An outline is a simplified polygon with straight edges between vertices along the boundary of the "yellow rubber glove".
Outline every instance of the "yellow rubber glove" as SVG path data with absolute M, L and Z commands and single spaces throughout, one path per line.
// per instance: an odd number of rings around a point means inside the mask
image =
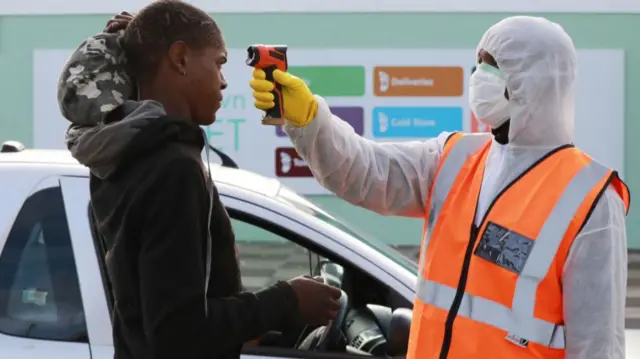
M 303 127 L 309 124 L 315 117 L 317 112 L 318 104 L 312 93 L 303 80 L 286 72 L 275 70 L 273 74 L 274 80 L 282 86 L 283 107 L 286 120 L 298 127 Z M 266 75 L 264 71 L 260 69 L 254 69 L 250 86 L 253 90 L 254 106 L 259 109 L 265 111 L 274 107 L 274 97 L 271 92 L 274 87 L 273 83 L 266 80 Z

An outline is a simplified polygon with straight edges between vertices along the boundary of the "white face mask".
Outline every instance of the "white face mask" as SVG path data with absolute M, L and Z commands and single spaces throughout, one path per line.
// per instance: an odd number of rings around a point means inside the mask
M 493 129 L 497 128 L 509 119 L 509 100 L 505 98 L 506 80 L 505 75 L 498 69 L 485 63 L 481 63 L 477 68 L 470 78 L 469 99 L 470 107 L 478 120 Z

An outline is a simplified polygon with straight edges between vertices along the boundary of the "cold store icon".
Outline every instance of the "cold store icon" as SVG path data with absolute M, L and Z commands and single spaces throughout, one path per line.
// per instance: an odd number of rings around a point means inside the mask
M 388 132 L 387 131 L 389 127 L 389 120 L 388 116 L 384 113 L 379 111 L 378 115 L 379 131 L 377 132 L 382 133 Z

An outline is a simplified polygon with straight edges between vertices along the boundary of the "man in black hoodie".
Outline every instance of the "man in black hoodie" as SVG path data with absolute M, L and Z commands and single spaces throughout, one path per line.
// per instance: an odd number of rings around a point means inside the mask
M 221 69 L 226 61 L 227 52 L 220 30 L 210 16 L 189 4 L 176 0 L 158 0 L 134 16 L 124 13 L 111 20 L 104 32 L 82 43 L 66 64 L 59 83 L 58 96 L 62 113 L 71 123 L 65 141 L 74 158 L 91 169 L 91 198 L 98 229 L 107 243 L 106 263 L 115 299 L 113 319 L 115 359 L 188 358 L 238 358 L 242 344 L 270 330 L 285 330 L 300 318 L 311 325 L 325 325 L 336 313 L 340 291 L 307 277 L 281 282 L 255 293 L 242 292 L 233 231 L 227 214 L 200 154 L 207 141 L 200 126 L 213 123 L 226 85 Z

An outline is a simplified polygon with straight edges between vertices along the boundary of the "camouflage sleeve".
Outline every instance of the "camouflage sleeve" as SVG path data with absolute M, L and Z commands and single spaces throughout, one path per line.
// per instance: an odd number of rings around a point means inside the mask
M 124 31 L 115 34 L 107 33 L 100 33 L 84 41 L 69 58 L 62 71 L 58 84 L 58 101 L 61 112 L 64 117 L 75 125 L 94 126 L 104 122 L 108 114 L 126 100 L 131 99 L 135 96 L 135 85 L 132 79 L 126 72 L 126 58 L 124 50 L 121 45 L 121 41 Z

